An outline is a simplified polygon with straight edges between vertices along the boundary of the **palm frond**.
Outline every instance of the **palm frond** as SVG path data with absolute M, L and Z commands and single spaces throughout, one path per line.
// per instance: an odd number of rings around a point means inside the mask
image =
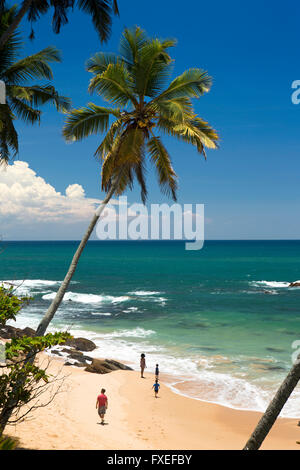
M 184 97 L 189 98 L 198 98 L 206 92 L 208 92 L 211 86 L 211 77 L 208 76 L 207 72 L 200 69 L 193 68 L 186 71 L 182 74 L 173 80 L 167 89 L 158 96 L 155 100 L 178 98 Z
M 61 58 L 60 53 L 55 47 L 47 47 L 37 53 L 20 60 L 12 65 L 4 71 L 3 76 L 2 74 L 3 79 L 11 84 L 19 84 L 32 78 L 43 79 L 51 80 L 53 77 L 52 70 L 49 64 L 50 63 L 60 62 Z
M 216 131 L 205 121 L 200 118 L 196 117 L 190 120 L 185 120 L 184 122 L 175 124 L 174 121 L 161 117 L 158 122 L 158 127 L 166 133 L 173 136 L 178 138 L 183 141 L 191 144 L 197 147 L 198 152 L 203 154 L 206 159 L 205 147 L 209 148 L 214 149 L 218 148 L 218 143 L 219 137 Z
M 103 97 L 107 101 L 120 106 L 126 106 L 130 102 L 134 104 L 138 104 L 132 90 L 132 79 L 128 71 L 123 64 L 117 63 L 115 64 L 109 64 L 105 71 L 101 74 L 95 76 L 90 82 L 89 89 L 90 93 L 95 91 Z
M 47 84 L 49 85 L 44 85 L 28 87 L 28 89 L 31 94 L 31 102 L 34 106 L 38 106 L 43 105 L 47 103 L 54 104 L 56 110 L 62 112 L 66 112 L 70 109 L 71 105 L 71 101 L 69 98 L 59 94 L 53 85 Z
M 143 153 L 143 149 L 145 141 L 145 132 L 142 128 L 133 126 L 132 127 L 128 126 L 121 136 L 120 141 L 118 153 L 116 163 L 119 165 L 130 163 L 132 165 L 138 164 L 140 161 Z
M 153 136 L 148 140 L 147 145 L 148 151 L 150 155 L 151 160 L 155 167 L 157 171 L 160 185 L 163 192 L 168 195 L 171 194 L 174 201 L 178 200 L 176 196 L 177 184 L 177 176 L 173 169 L 170 157 L 166 149 L 162 143 L 159 137 Z
M 108 154 L 111 150 L 117 135 L 120 135 L 121 132 L 123 127 L 123 123 L 122 119 L 117 119 L 116 122 L 115 120 L 106 134 L 103 140 L 96 150 L 94 155 L 98 158 L 104 160 L 106 154 Z
M 41 111 L 36 109 L 32 108 L 29 104 L 22 100 L 17 98 L 12 98 L 11 101 L 11 107 L 15 114 L 26 123 L 35 124 L 36 122 L 40 122 Z
M 143 130 L 137 127 L 128 127 L 118 138 L 114 140 L 113 146 L 104 159 L 102 167 L 102 189 L 108 190 L 110 187 L 113 180 L 121 174 L 122 176 L 119 181 L 119 187 L 116 194 L 122 194 L 122 193 L 128 185 L 132 189 L 133 179 L 132 170 L 141 164 L 141 161 L 144 150 L 145 134 Z
M 116 54 L 99 52 L 100 53 L 97 53 L 91 58 L 87 61 L 87 71 L 88 71 L 96 75 L 101 74 L 105 71 L 110 64 L 113 64 L 122 63 L 122 59 Z
M 79 140 L 90 135 L 106 131 L 108 128 L 110 115 L 117 117 L 119 117 L 119 109 L 113 109 L 97 106 L 90 102 L 87 107 L 72 110 L 68 115 L 63 130 L 64 137 L 68 140 Z
M 15 117 L 7 104 L 1 104 L 0 107 L 0 164 L 4 164 L 8 163 L 9 157 L 12 150 L 14 157 L 18 152 L 18 136 L 14 126 L 13 121 Z
M 0 77 L 2 77 L 3 73 L 16 59 L 18 51 L 22 44 L 18 31 L 14 31 L 8 39 L 6 43 L 0 49 Z M 15 18 L 17 9 L 16 5 L 8 9 L 4 9 L 0 14 L 0 37 L 4 34 Z
M 173 121 L 173 125 L 180 123 L 188 119 L 192 119 L 195 115 L 192 104 L 190 99 L 186 97 L 179 97 L 175 98 L 156 100 L 149 103 L 146 108 L 160 117 L 168 120 Z
M 146 42 L 144 46 L 140 48 L 137 62 L 134 66 L 135 87 L 136 93 L 140 96 L 142 101 L 144 96 L 153 97 L 159 93 L 169 77 L 171 72 L 170 68 L 171 58 L 167 51 L 168 48 L 172 47 L 176 44 L 175 40 L 166 40 L 162 42 L 157 39 L 155 39 Z
M 109 37 L 111 32 L 112 18 L 112 11 L 116 12 L 116 4 L 114 1 L 114 7 L 112 10 L 112 5 L 110 0 L 77 0 L 78 7 L 85 12 L 91 15 L 93 24 L 99 35 L 102 42 L 106 42 Z
M 146 201 L 148 193 L 146 185 L 145 172 L 144 158 L 141 158 L 140 162 L 136 165 L 133 167 L 136 177 L 141 189 L 141 199 L 144 205 Z
M 131 67 L 136 63 L 139 52 L 143 46 L 147 43 L 147 36 L 144 30 L 139 27 L 134 27 L 136 28 L 125 29 L 121 37 L 120 44 L 120 54 L 127 65 L 129 70 L 131 70 Z

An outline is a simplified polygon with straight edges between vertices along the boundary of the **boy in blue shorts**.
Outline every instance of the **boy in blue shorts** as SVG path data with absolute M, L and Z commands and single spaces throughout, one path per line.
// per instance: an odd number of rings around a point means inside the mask
M 153 389 L 154 389 L 155 394 L 155 398 L 157 398 L 158 390 L 159 392 L 160 384 L 158 383 L 158 379 L 157 378 L 152 388 Z

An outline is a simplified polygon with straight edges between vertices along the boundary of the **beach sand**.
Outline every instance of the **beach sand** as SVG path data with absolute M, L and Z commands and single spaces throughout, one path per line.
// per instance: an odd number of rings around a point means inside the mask
M 146 374 L 142 380 L 138 371 L 117 371 L 103 375 L 89 373 L 79 368 L 66 366 L 59 360 L 51 359 L 50 372 L 65 376 L 60 392 L 48 406 L 34 411 L 28 420 L 6 428 L 6 434 L 20 438 L 20 447 L 32 449 L 53 449 L 80 450 L 84 449 L 135 450 L 149 449 L 172 450 L 193 450 L 242 449 L 262 414 L 255 412 L 241 411 L 185 397 L 173 392 L 164 382 L 162 377 L 159 398 L 155 399 L 152 387 L 154 380 L 152 374 Z M 262 449 L 300 449 L 296 441 L 300 439 L 300 429 L 297 425 L 298 419 L 279 418 L 263 444 Z M 96 398 L 101 388 L 105 388 L 109 403 L 106 418 L 107 425 L 102 426 L 96 408 Z

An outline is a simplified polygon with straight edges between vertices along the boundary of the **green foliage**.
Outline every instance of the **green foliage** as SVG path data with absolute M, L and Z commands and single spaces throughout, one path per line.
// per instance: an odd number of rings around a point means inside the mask
M 61 62 L 60 52 L 54 47 L 47 47 L 40 51 L 27 57 L 18 60 L 19 54 L 22 44 L 18 32 L 15 31 L 0 50 L 0 80 L 4 81 L 6 88 L 6 104 L 0 104 L 0 163 L 7 162 L 12 154 L 14 157 L 18 152 L 18 136 L 14 124 L 15 119 L 20 119 L 27 123 L 31 124 L 40 123 L 41 113 L 40 106 L 47 103 L 53 104 L 58 111 L 67 111 L 70 107 L 70 100 L 64 96 L 60 96 L 53 86 L 49 83 L 53 78 L 51 64 Z M 14 21 L 16 16 L 16 6 L 9 9 L 4 9 L 0 16 L 0 37 Z M 42 80 L 48 81 L 44 84 L 39 83 Z M 36 79 L 37 83 L 31 83 Z
M 23 336 L 19 338 L 14 338 L 5 343 L 5 356 L 6 362 L 0 365 L 0 430 L 2 427 L 2 420 L 6 413 L 15 413 L 22 405 L 26 404 L 34 397 L 36 389 L 40 390 L 41 386 L 39 384 L 42 382 L 47 384 L 49 380 L 49 376 L 46 369 L 41 367 L 34 362 L 36 354 L 46 349 L 63 343 L 72 336 L 66 332 L 55 332 L 57 333 L 33 337 Z M 31 300 L 27 297 L 20 298 L 14 294 L 13 287 L 9 289 L 0 286 L 0 324 L 5 325 L 7 320 L 15 319 L 24 304 Z M 5 449 L 11 443 L 2 441 Z
M 57 332 L 53 334 L 50 333 L 44 336 L 40 336 L 32 337 L 24 336 L 20 338 L 14 338 L 5 346 L 7 359 L 12 360 L 22 354 L 26 355 L 30 353 L 34 354 L 42 351 L 53 346 L 65 343 L 67 339 L 71 338 L 70 334 L 66 332 Z
M 121 38 L 119 55 L 110 53 L 97 53 L 87 62 L 87 70 L 93 74 L 89 87 L 89 92 L 97 94 L 110 103 L 113 107 L 102 108 L 91 103 L 86 107 L 72 110 L 68 115 L 63 131 L 66 140 L 79 140 L 96 133 L 106 133 L 95 153 L 102 161 L 102 189 L 108 191 L 113 185 L 117 185 L 114 194 L 119 195 L 128 188 L 132 189 L 135 177 L 140 185 L 142 199 L 144 203 L 147 195 L 145 180 L 147 158 L 156 169 L 159 184 L 163 192 L 176 200 L 177 176 L 173 168 L 170 155 L 156 131 L 175 137 L 184 142 L 194 145 L 199 153 L 206 158 L 205 147 L 215 150 L 218 146 L 219 135 L 209 124 L 195 113 L 192 101 L 210 90 L 212 81 L 207 72 L 198 68 L 190 68 L 170 82 L 173 63 L 169 51 L 177 42 L 173 39 L 162 40 L 149 38 L 141 28 L 137 27 L 133 29 L 125 29 Z
M 27 303 L 30 299 L 29 297 L 25 297 L 21 298 L 17 297 L 14 293 L 13 287 L 6 289 L 0 285 L 0 326 L 5 324 L 8 320 L 16 320 L 16 316 L 25 303 Z
M 17 447 L 18 443 L 17 441 L 9 437 L 2 437 L 4 438 L 0 438 L 0 450 L 13 450 Z
M 33 362 L 33 360 L 36 354 L 50 347 L 63 343 L 68 339 L 72 337 L 69 333 L 64 332 L 62 333 L 55 333 L 40 337 L 24 337 L 12 339 L 10 343 L 6 343 L 6 365 L 1 367 L 3 371 L 0 377 L 0 426 L 1 424 L 1 418 L 8 411 L 15 412 L 22 406 L 30 401 L 34 395 L 36 386 L 39 390 L 41 381 L 47 384 L 49 380 L 49 376 L 46 369 L 40 367 Z

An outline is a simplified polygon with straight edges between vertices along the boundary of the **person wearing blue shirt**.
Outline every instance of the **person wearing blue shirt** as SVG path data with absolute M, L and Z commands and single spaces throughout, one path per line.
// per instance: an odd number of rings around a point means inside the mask
M 155 398 L 157 398 L 158 390 L 159 392 L 160 384 L 158 383 L 158 379 L 157 378 L 152 388 L 153 389 L 154 389 L 155 394 Z

